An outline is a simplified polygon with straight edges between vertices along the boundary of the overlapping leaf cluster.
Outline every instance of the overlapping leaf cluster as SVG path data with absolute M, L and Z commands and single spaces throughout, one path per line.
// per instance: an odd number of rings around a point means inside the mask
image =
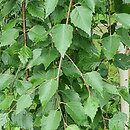
M 128 91 L 123 89 L 118 89 L 118 83 L 109 82 L 109 66 L 114 65 L 124 70 L 130 68 L 130 56 L 123 54 L 117 54 L 121 41 L 126 47 L 130 47 L 129 28 L 130 30 L 130 19 L 129 0 L 122 1 L 122 7 L 117 3 L 121 0 L 112 0 L 112 6 L 107 1 L 99 0 L 73 0 L 68 24 L 66 24 L 67 15 L 70 1 L 66 0 L 28 0 L 26 3 L 26 22 L 27 46 L 24 46 L 22 27 L 22 4 L 23 0 L 0 0 L 0 25 L 1 29 L 0 36 L 0 129 L 23 130 L 62 130 L 66 128 L 66 130 L 94 130 L 98 129 L 123 130 L 125 126 L 124 122 L 128 119 L 125 114 L 119 112 L 119 100 L 121 96 L 130 104 L 130 100 Z M 61 69 L 59 66 L 60 57 L 62 58 Z M 28 71 L 28 78 L 26 78 L 26 74 Z M 111 18 L 111 23 L 107 20 Z

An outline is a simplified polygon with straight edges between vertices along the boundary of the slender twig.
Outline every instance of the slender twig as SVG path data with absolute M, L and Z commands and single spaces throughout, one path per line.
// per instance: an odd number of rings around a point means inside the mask
M 59 87 L 60 74 L 61 68 L 61 67 L 63 59 L 62 55 L 60 58 L 58 69 L 57 76 L 57 81 Z M 66 129 L 67 125 L 66 120 L 65 122 L 64 115 L 63 114 L 60 106 L 60 102 L 58 98 L 58 93 L 56 93 L 58 105 L 59 107 L 59 109 L 61 113 L 64 124 L 64 129 Z M 70 13 L 72 5 L 73 0 L 70 0 L 68 11 L 68 12 L 66 20 L 66 25 L 67 25 L 69 21 Z
M 23 28 L 23 35 L 24 43 L 24 47 L 28 46 L 27 45 L 27 41 L 26 28 L 26 0 L 23 0 L 22 5 L 22 14 Z M 29 74 L 29 69 L 27 69 L 28 64 L 26 64 L 26 80 L 28 80 L 28 74 L 29 76 L 28 72 Z
M 67 25 L 69 21 L 70 13 L 72 5 L 73 0 L 70 0 L 68 11 L 66 21 L 66 25 Z M 61 55 L 60 60 L 58 68 L 57 79 L 58 84 L 59 84 L 59 80 L 61 67 L 62 62 L 63 58 Z
M 102 114 L 102 118 L 104 126 L 104 130 L 106 130 L 106 122 L 104 116 Z
M 26 12 L 25 14 L 26 10 L 26 0 L 24 0 L 22 3 L 22 16 L 23 26 L 23 30 L 24 44 L 25 48 L 27 44 L 26 28 Z
M 108 12 L 109 16 L 108 17 L 108 22 L 109 26 L 108 24 L 109 30 L 110 37 L 112 32 L 111 30 L 111 4 L 112 4 L 111 0 L 109 0 L 108 3 L 109 7 Z
M 87 85 L 85 80 L 83 74 L 74 62 L 66 53 L 65 55 L 71 62 L 77 70 L 79 73 L 84 82 L 85 85 L 89 93 L 90 96 L 91 94 L 91 92 L 88 85 Z

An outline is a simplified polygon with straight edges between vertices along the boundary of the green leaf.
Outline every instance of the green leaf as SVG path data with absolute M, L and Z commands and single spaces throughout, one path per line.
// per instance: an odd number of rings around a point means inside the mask
M 28 12 L 34 17 L 36 17 L 42 20 L 44 20 L 44 14 L 45 16 L 44 11 L 44 5 L 42 4 L 37 4 L 37 2 L 30 2 L 27 7 Z
M 120 14 L 116 14 L 117 21 L 121 23 L 126 29 L 129 29 L 130 27 L 130 14 L 124 13 L 118 13 Z
M 119 91 L 120 96 L 121 95 L 124 100 L 130 104 L 130 95 L 127 89 L 125 88 L 120 88 Z
M 87 114 L 91 119 L 93 123 L 93 120 L 95 116 L 99 106 L 99 103 L 98 99 L 92 96 L 87 97 L 89 98 L 84 102 L 84 108 L 85 114 Z
M 18 114 L 16 114 L 16 112 L 13 113 L 11 117 L 12 122 L 17 126 L 20 126 L 18 127 L 28 130 L 26 129 L 33 130 L 33 125 L 32 118 L 27 111 L 23 110 L 25 111 L 23 111 Z
M 80 75 L 76 68 L 74 66 L 70 61 L 64 60 L 62 63 L 62 68 L 63 72 L 66 76 L 74 78 L 78 78 Z
M 130 60 L 130 55 L 127 56 L 126 54 L 116 54 L 114 58 L 114 62 L 113 62 L 115 66 L 124 70 L 126 70 L 130 68 L 130 62 L 129 58 Z
M 119 95 L 119 93 L 116 87 L 117 86 L 115 86 L 112 84 L 106 83 L 108 82 L 103 82 L 104 88 L 108 93 Z
M 4 18 L 7 14 L 11 13 L 10 12 L 13 8 L 16 3 L 16 0 L 10 0 L 8 1 L 4 4 L 3 10 L 2 8 L 1 13 Z
M 33 84 L 32 86 L 31 82 L 24 80 L 20 80 L 16 81 L 15 88 L 16 86 L 16 92 L 20 95 L 26 94 L 27 90 L 30 88 L 32 88 Z
M 128 29 L 122 28 L 120 28 L 116 31 L 117 33 L 120 37 L 121 41 L 126 45 L 130 47 L 130 38 L 128 34 Z
M 38 48 L 34 50 L 33 51 L 33 59 L 31 60 L 30 61 L 28 65 L 28 68 L 32 68 L 33 66 L 38 65 L 42 63 L 41 60 L 40 55 L 41 57 L 42 49 L 38 49 Z
M 58 128 L 56 127 L 58 127 L 61 120 L 61 112 L 53 110 L 52 111 L 51 110 L 48 116 L 48 117 L 43 116 L 42 118 L 41 125 L 42 123 L 42 127 L 41 130 L 54 130 Z
M 68 130 L 80 130 L 77 125 L 73 124 L 74 125 L 70 125 L 65 129 Z
M 46 14 L 45 18 L 47 18 L 55 9 L 58 3 L 58 0 L 45 0 L 45 10 Z
M 2 90 L 9 87 L 9 84 L 12 83 L 13 79 L 14 76 L 9 74 L 0 74 L 0 90 Z
M 0 129 L 2 130 L 2 126 L 4 126 L 7 122 L 7 113 L 1 113 L 0 116 Z
M 39 97 L 43 107 L 45 107 L 48 102 L 56 92 L 56 91 L 58 87 L 57 81 L 53 79 L 49 80 L 45 82 L 40 86 L 39 91 Z
M 73 90 L 68 89 L 68 90 L 61 91 L 62 93 L 62 95 L 63 101 L 67 103 L 68 102 L 80 102 L 81 100 L 81 98 L 80 98 L 78 93 Z
M 127 118 L 126 114 L 119 112 L 119 113 L 114 115 L 113 118 L 112 117 L 109 121 L 109 129 L 112 130 L 124 130 L 125 126 L 125 121 L 126 123 Z
M 47 68 L 51 63 L 52 62 L 58 57 L 58 51 L 54 48 L 50 48 L 48 49 L 43 49 L 43 52 L 40 58 L 45 67 L 46 70 Z
M 71 16 L 71 22 L 77 27 L 81 29 L 87 33 L 87 35 L 88 33 L 90 37 L 91 33 L 91 27 L 92 15 L 92 11 L 86 7 L 84 6 L 79 6 L 75 7 L 75 8 L 71 13 L 70 18 Z
M 12 29 L 14 28 L 10 29 L 9 29 L 2 32 L 2 36 L 0 38 L 0 44 L 1 42 L 0 47 L 2 46 L 11 45 L 17 42 L 16 41 L 15 39 L 19 36 L 19 34 L 17 29 Z
M 66 105 L 66 110 L 67 112 L 72 118 L 75 122 L 76 123 L 79 125 L 84 126 L 88 126 L 88 122 L 87 117 L 85 114 L 84 108 L 83 107 L 81 103 L 79 102 L 68 102 Z
M 71 25 L 61 24 L 54 26 L 54 28 L 52 30 L 52 38 L 57 49 L 60 53 L 62 57 L 63 57 L 65 53 L 70 46 L 72 42 L 73 34 L 72 36 L 73 30 L 73 29 Z
M 7 110 L 10 106 L 12 103 L 14 99 L 14 97 L 12 96 L 9 96 L 5 97 L 5 99 L 1 102 L 0 103 L 0 110 Z
M 32 57 L 32 50 L 31 52 L 30 48 L 26 47 L 22 47 L 20 50 L 19 55 L 20 60 L 24 66 L 28 61 L 28 59 Z
M 22 95 L 18 100 L 16 106 L 16 114 L 18 114 L 24 110 L 26 108 L 30 107 L 31 103 L 32 105 L 32 100 L 30 96 L 28 95 Z
M 36 43 L 40 41 L 44 41 L 47 37 L 47 33 L 44 27 L 40 25 L 36 25 L 34 26 L 30 29 L 29 30 L 28 35 L 30 40 L 31 40 Z
M 41 49 L 35 49 L 33 52 L 33 59 L 29 62 L 28 67 L 29 68 L 34 67 L 32 66 L 38 65 L 42 63 L 44 64 L 46 70 L 47 68 L 51 63 L 53 61 L 58 57 L 58 53 L 56 49 L 54 48 L 46 48 L 42 50 L 42 51 L 41 53 Z
M 116 53 L 120 45 L 120 40 L 119 36 L 111 36 L 103 38 L 102 42 L 103 46 L 103 51 L 108 60 L 112 59 L 113 57 Z
M 81 1 L 83 5 L 88 7 L 88 8 L 92 10 L 92 12 L 95 12 L 95 0 L 81 0 Z
M 96 90 L 102 95 L 103 87 L 104 87 L 103 84 L 102 78 L 98 72 L 94 71 L 90 72 L 89 72 L 84 75 L 84 77 L 86 84 L 89 84 L 87 85 L 91 86 Z

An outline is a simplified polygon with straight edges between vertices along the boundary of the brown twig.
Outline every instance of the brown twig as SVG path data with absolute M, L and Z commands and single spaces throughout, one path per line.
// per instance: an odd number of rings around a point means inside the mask
M 57 82 L 59 86 L 60 75 L 60 72 L 63 59 L 62 55 L 60 58 L 58 69 L 57 76 Z M 66 25 L 67 25 L 69 21 L 70 13 L 72 5 L 73 0 L 70 0 L 68 11 L 67 17 L 66 20 Z M 62 114 L 62 118 L 64 123 L 64 130 L 67 128 L 67 124 L 64 118 L 63 114 Z M 57 95 L 57 99 L 59 106 L 59 108 L 61 112 L 62 113 L 61 107 L 60 108 L 60 103 L 58 99 L 58 93 Z
M 26 0 L 24 0 L 22 3 L 22 16 L 23 26 L 23 30 L 24 44 L 25 48 L 27 44 L 26 28 L 26 12 L 25 14 L 26 10 Z
M 27 41 L 26 28 L 26 0 L 23 0 L 22 5 L 22 15 L 23 29 L 23 35 L 24 43 L 24 47 L 28 46 L 27 45 Z M 28 80 L 28 77 L 29 73 L 28 75 L 29 71 L 30 70 L 26 69 L 26 80 Z M 26 63 L 26 67 L 27 69 L 27 65 Z

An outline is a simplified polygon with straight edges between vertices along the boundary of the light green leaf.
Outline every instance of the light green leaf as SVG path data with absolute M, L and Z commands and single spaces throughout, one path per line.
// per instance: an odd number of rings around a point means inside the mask
M 117 21 L 121 23 L 125 28 L 129 29 L 130 27 L 130 14 L 124 13 L 118 13 L 120 14 L 116 14 Z
M 52 97 L 55 93 L 58 87 L 57 81 L 53 79 L 48 81 L 47 81 L 42 84 L 39 89 L 39 97 L 43 107 L 45 107 L 48 102 Z
M 28 61 L 28 59 L 32 57 L 32 50 L 31 52 L 30 48 L 26 47 L 22 47 L 20 50 L 19 55 L 20 60 L 24 66 Z
M 119 93 L 116 87 L 116 86 L 113 85 L 103 81 L 104 89 L 109 93 L 119 95 Z
M 78 93 L 73 90 L 68 89 L 68 90 L 61 91 L 62 93 L 61 92 L 62 96 L 62 97 L 64 101 L 64 102 L 68 103 L 66 102 L 80 102 L 81 100 L 81 98 L 80 98 Z
M 13 112 L 11 118 L 12 122 L 21 128 L 22 128 L 26 130 L 33 130 L 33 123 L 31 115 L 26 111 L 25 110 L 23 111 L 18 114 L 17 115 L 15 110 L 14 114 Z
M 16 114 L 20 113 L 21 112 L 26 108 L 30 107 L 31 103 L 32 105 L 32 100 L 30 96 L 28 95 L 22 95 L 18 100 L 16 106 Z
M 30 29 L 28 33 L 29 39 L 36 43 L 40 41 L 44 41 L 47 37 L 47 33 L 44 27 L 40 25 L 36 25 Z
M 73 29 L 71 25 L 61 24 L 54 26 L 54 28 L 52 30 L 52 38 L 58 51 L 59 51 L 62 57 L 63 57 L 65 53 L 70 46 L 72 42 L 73 34 L 72 36 L 73 30 Z
M 95 12 L 95 0 L 81 0 L 82 3 L 84 3 L 82 4 L 86 6 L 94 12 Z
M 32 88 L 32 86 L 31 82 L 24 80 L 17 80 L 15 85 L 16 87 L 16 92 L 20 95 L 26 94 L 27 90 L 30 88 Z
M 125 126 L 125 121 L 126 123 L 127 118 L 126 114 L 119 112 L 119 113 L 114 115 L 113 118 L 112 117 L 109 121 L 109 129 L 112 130 L 124 130 Z
M 45 18 L 47 18 L 55 9 L 58 3 L 58 0 L 45 0 L 45 10 L 46 14 Z
M 2 130 L 2 126 L 4 126 L 7 122 L 7 113 L 1 113 L 0 116 L 0 129 Z
M 84 77 L 86 84 L 89 84 L 87 85 L 91 86 L 96 90 L 102 95 L 103 87 L 104 87 L 103 84 L 102 78 L 98 72 L 94 71 L 90 72 L 89 72 L 84 75 Z
M 126 3 L 130 3 L 130 0 L 122 0 Z
M 67 112 L 72 118 L 75 122 L 76 123 L 79 125 L 84 126 L 88 126 L 88 122 L 87 117 L 85 114 L 84 108 L 83 107 L 81 103 L 79 102 L 68 102 L 66 105 L 66 110 Z
M 15 76 L 8 74 L 0 74 L 0 90 L 4 89 L 10 86 L 9 85 L 11 82 L 12 84 L 13 78 Z
M 77 27 L 81 29 L 87 33 L 87 35 L 88 33 L 90 37 L 91 33 L 91 27 L 92 15 L 92 11 L 86 7 L 84 6 L 77 6 L 79 7 L 75 7 L 75 8 L 71 13 L 70 18 L 71 16 L 71 22 Z
M 1 42 L 0 47 L 2 46 L 11 45 L 17 42 L 16 41 L 15 39 L 18 37 L 19 34 L 17 29 L 12 29 L 14 28 L 10 29 L 9 29 L 2 32 L 2 36 L 0 38 L 0 44 Z
M 13 101 L 14 97 L 12 96 L 9 96 L 5 97 L 5 99 L 1 102 L 0 103 L 0 110 L 7 110 L 10 106 Z
M 70 125 L 65 129 L 68 130 L 80 130 L 77 125 L 73 124 L 74 125 Z
M 42 5 L 37 4 L 37 2 L 30 2 L 27 7 L 28 12 L 34 17 L 36 17 L 42 20 L 44 20 L 44 14 L 45 16 L 44 11 L 44 5 L 40 4 Z
M 48 117 L 43 116 L 42 118 L 41 125 L 42 123 L 42 127 L 41 130 L 56 130 L 59 125 L 59 124 L 61 120 L 61 113 L 58 111 L 52 110 L 52 112 L 51 110 L 48 116 Z
M 93 120 L 95 116 L 99 106 L 99 103 L 98 99 L 92 96 L 87 97 L 89 98 L 84 102 L 84 108 L 85 114 L 87 114 L 91 119 L 93 123 Z
M 116 53 L 120 45 L 120 40 L 119 36 L 111 36 L 103 38 L 102 42 L 103 46 L 103 49 L 104 53 L 108 60 L 112 59 Z

